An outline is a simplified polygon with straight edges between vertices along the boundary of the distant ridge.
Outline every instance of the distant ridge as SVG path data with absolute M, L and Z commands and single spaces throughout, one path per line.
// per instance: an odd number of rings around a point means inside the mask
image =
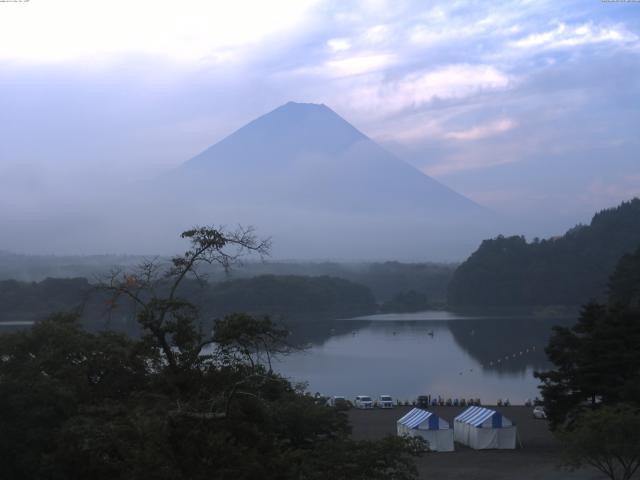
M 640 199 L 635 198 L 614 208 L 603 210 L 594 215 L 590 225 L 579 225 L 569 230 L 562 236 L 528 243 L 522 236 L 500 237 L 483 241 L 479 248 L 457 269 L 449 286 L 448 301 L 451 306 L 466 307 L 547 306 L 554 305 L 578 306 L 594 299 L 605 300 L 609 277 L 622 256 L 636 250 L 640 245 Z

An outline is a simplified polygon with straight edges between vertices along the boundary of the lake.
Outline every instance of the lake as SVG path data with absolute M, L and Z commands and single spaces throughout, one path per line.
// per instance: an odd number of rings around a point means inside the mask
M 372 395 L 389 394 L 402 401 L 415 399 L 419 395 L 429 394 L 433 397 L 454 398 L 480 398 L 484 404 L 493 404 L 499 399 L 508 399 L 513 403 L 522 403 L 539 395 L 533 372 L 550 368 L 544 350 L 554 325 L 571 326 L 576 318 L 534 318 L 521 315 L 501 316 L 463 315 L 445 311 L 428 311 L 408 314 L 382 314 L 343 320 L 301 322 L 294 330 L 293 341 L 309 345 L 306 349 L 278 359 L 273 365 L 275 369 L 293 381 L 306 381 L 312 393 L 319 392 L 324 395 L 343 395 L 349 398 L 362 394 Z M 2 332 L 19 330 L 30 326 L 32 322 L 13 321 L 0 324 Z
M 298 333 L 309 345 L 308 349 L 280 358 L 273 368 L 294 381 L 307 381 L 311 392 L 319 392 L 323 395 L 343 395 L 350 399 L 361 394 L 371 395 L 388 394 L 401 401 L 414 399 L 419 395 L 428 394 L 445 398 L 480 398 L 483 403 L 490 404 L 500 399 L 508 399 L 513 403 L 522 403 L 539 395 L 533 372 L 550 367 L 544 352 L 553 325 L 569 326 L 575 323 L 575 318 L 555 319 L 507 316 L 501 317 L 462 315 L 444 311 L 430 311 L 408 314 L 394 314 L 376 315 L 336 321 L 308 328 L 308 332 Z

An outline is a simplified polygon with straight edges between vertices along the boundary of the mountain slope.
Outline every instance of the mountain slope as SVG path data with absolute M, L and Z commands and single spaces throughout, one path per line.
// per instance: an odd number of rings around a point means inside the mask
M 185 163 L 159 181 L 151 183 L 143 195 L 147 203 L 164 212 L 163 235 L 168 234 L 169 226 L 177 216 L 179 228 L 186 228 L 193 224 L 213 223 L 254 225 L 261 234 L 271 236 L 274 241 L 274 256 L 281 258 L 348 259 L 455 260 L 467 254 L 479 240 L 491 232 L 487 224 L 491 216 L 485 209 L 393 156 L 324 105 L 290 103 L 256 119 Z
M 481 212 L 480 207 L 388 153 L 326 106 L 290 102 L 248 124 L 187 162 L 176 173 L 191 182 L 218 177 L 225 178 L 217 187 L 223 192 L 232 192 L 246 186 L 252 191 L 251 201 L 257 200 L 260 205 L 265 201 L 332 212 L 336 209 L 360 212 L 431 212 L 435 213 L 452 212 Z
M 604 210 L 595 214 L 589 226 L 578 226 L 570 230 L 562 237 L 528 243 L 523 237 L 500 237 L 483 241 L 479 248 L 456 270 L 448 288 L 448 301 L 451 306 L 523 306 L 546 305 L 580 305 L 592 299 L 604 299 L 609 276 L 622 256 L 633 251 L 640 246 L 640 199 L 636 198 L 615 208 Z
M 74 252 L 88 252 L 173 254 L 185 248 L 179 233 L 196 225 L 253 226 L 259 236 L 272 238 L 274 259 L 357 261 L 397 260 L 402 261 L 457 261 L 469 254 L 481 239 L 494 234 L 493 215 L 483 208 L 393 156 L 324 105 L 288 103 L 256 119 L 172 171 L 136 184 L 117 185 L 96 194 L 99 206 L 74 223 Z M 49 239 L 51 245 L 67 247 L 69 233 Z

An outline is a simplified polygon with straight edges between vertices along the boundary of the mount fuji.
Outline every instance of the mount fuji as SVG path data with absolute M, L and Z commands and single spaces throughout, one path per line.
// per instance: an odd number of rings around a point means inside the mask
M 392 155 L 325 105 L 289 102 L 251 122 L 149 185 L 156 192 L 163 192 L 162 198 L 154 200 L 154 205 L 162 207 L 166 220 L 179 219 L 181 227 L 214 222 L 229 225 L 237 223 L 254 225 L 259 233 L 273 237 L 275 256 L 281 258 L 346 259 L 410 259 L 455 260 L 469 253 L 488 232 L 492 214 L 482 207 Z

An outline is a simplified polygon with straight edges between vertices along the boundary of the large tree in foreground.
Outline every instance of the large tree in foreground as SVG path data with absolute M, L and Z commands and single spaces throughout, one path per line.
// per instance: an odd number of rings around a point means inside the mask
M 619 406 L 617 407 L 606 407 L 586 412 L 573 430 L 563 432 L 560 436 L 563 442 L 564 463 L 572 468 L 579 468 L 588 465 L 594 467 L 612 480 L 630 480 L 640 468 L 640 411 L 637 407 Z
M 536 374 L 542 381 L 541 390 L 551 427 L 562 442 L 566 463 L 572 467 L 592 466 L 613 480 L 630 480 L 640 468 L 640 348 L 640 313 L 637 302 L 637 294 L 640 290 L 640 276 L 637 271 L 639 250 L 635 255 L 627 255 L 622 258 L 610 282 L 609 305 L 591 303 L 583 307 L 578 323 L 570 328 L 556 327 L 545 352 L 556 368 Z
M 546 352 L 555 369 L 535 374 L 542 380 L 541 390 L 552 428 L 570 428 L 582 413 L 600 405 L 613 405 L 624 403 L 640 406 L 640 310 L 637 305 L 637 294 L 640 290 L 640 274 L 636 271 L 640 263 L 640 250 L 633 255 L 626 255 L 621 258 L 610 281 L 609 305 L 591 303 L 584 306 L 576 324 L 570 328 L 556 327 L 547 347 Z
M 204 263 L 216 263 L 227 269 L 244 253 L 266 254 L 269 242 L 259 241 L 248 229 L 232 232 L 211 228 L 197 228 L 182 234 L 191 247 L 166 266 L 151 260 L 132 272 L 115 272 L 102 287 L 112 294 L 114 305 L 125 300 L 136 305 L 137 319 L 144 334 L 138 341 L 115 333 L 89 333 L 83 330 L 75 316 L 55 316 L 27 331 L 0 336 L 0 472 L 7 479 L 190 479 L 305 479 L 326 478 L 327 471 L 335 478 L 365 479 L 386 478 L 400 480 L 415 478 L 416 472 L 411 455 L 420 449 L 411 441 L 390 437 L 383 442 L 364 443 L 351 441 L 345 415 L 317 403 L 313 398 L 270 369 L 271 356 L 288 351 L 284 331 L 268 320 L 237 314 L 216 321 L 214 331 L 207 331 L 197 309 L 181 297 L 181 284 L 188 278 L 200 278 L 198 267 Z
M 570 427 L 575 419 L 583 412 L 601 404 L 612 405 L 622 402 L 640 405 L 640 317 L 638 313 L 619 308 L 610 309 L 602 305 L 589 304 L 583 307 L 578 323 L 572 327 L 555 327 L 554 332 L 545 351 L 555 368 L 545 372 L 539 372 L 535 375 L 542 380 L 541 390 L 546 410 L 552 428 L 563 427 Z

